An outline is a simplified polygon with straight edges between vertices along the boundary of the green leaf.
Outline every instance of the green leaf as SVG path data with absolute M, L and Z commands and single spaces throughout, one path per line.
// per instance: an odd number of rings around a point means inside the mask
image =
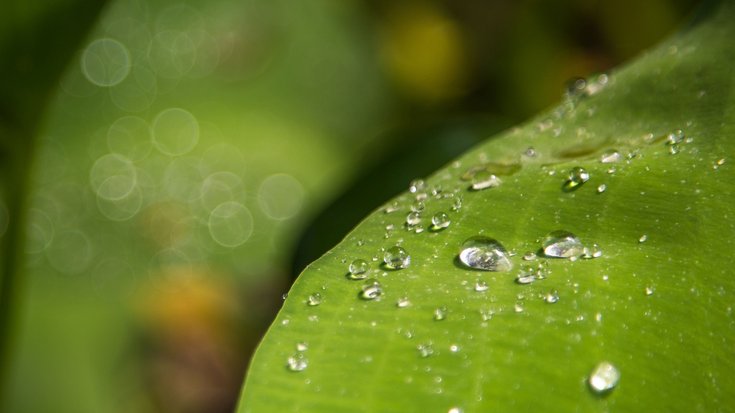
M 605 79 L 595 78 L 563 104 L 528 123 L 487 141 L 427 179 L 428 195 L 422 215 L 423 233 L 405 229 L 404 223 L 417 194 L 407 192 L 386 204 L 399 206 L 398 212 L 376 211 L 328 253 L 308 267 L 293 286 L 284 305 L 252 361 L 239 408 L 239 412 L 446 411 L 457 408 L 464 412 L 579 411 L 730 411 L 735 404 L 735 379 L 732 251 L 735 243 L 734 194 L 735 76 L 731 67 L 735 57 L 735 5 L 726 1 L 678 35 Z M 467 269 L 456 258 L 463 240 L 478 235 L 495 238 L 514 254 L 510 272 L 486 272 Z M 600 244 L 601 258 L 522 260 L 527 251 L 538 252 L 544 237 L 553 230 L 572 231 L 587 245 Z M 364 282 L 347 279 L 348 263 L 359 258 L 369 262 L 369 278 L 381 283 L 382 295 L 373 301 L 358 297 Z M 590 390 L 587 377 L 603 360 L 612 363 L 622 375 L 616 387 L 603 395 Z M 392 271 L 380 265 L 384 250 L 399 244 L 412 256 L 409 267 Z M 503 182 L 499 187 L 470 191 L 467 171 L 494 171 Z M 514 281 L 524 265 L 547 261 L 546 277 L 524 286 Z M 588 170 L 590 180 L 575 188 L 565 185 L 567 173 L 576 166 Z M 445 230 L 431 231 L 427 222 L 438 211 L 446 211 L 452 222 Z M 616 149 L 625 157 L 617 163 L 601 163 L 601 155 Z M 680 128 L 686 137 L 673 146 L 668 135 Z M 321 296 L 319 305 L 306 304 L 315 292 Z M 556 304 L 545 298 L 554 291 L 559 295 Z M 462 199 L 462 209 L 450 209 L 458 197 Z M 401 309 L 396 303 L 405 297 L 411 304 Z M 477 282 L 488 285 L 487 291 L 476 291 Z M 437 308 L 446 316 L 434 319 Z M 296 371 L 286 367 L 290 357 Z

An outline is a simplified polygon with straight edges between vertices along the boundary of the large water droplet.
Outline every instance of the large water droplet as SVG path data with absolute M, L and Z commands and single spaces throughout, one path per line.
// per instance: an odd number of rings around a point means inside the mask
M 373 300 L 377 299 L 382 295 L 383 291 L 381 285 L 376 281 L 372 282 L 364 285 L 361 290 L 359 295 L 361 299 L 368 300 Z
M 459 258 L 462 263 L 470 268 L 488 271 L 508 271 L 512 268 L 512 264 L 504 247 L 495 239 L 483 236 L 474 236 L 466 240 L 462 245 L 459 254 Z
M 407 267 L 410 265 L 411 259 L 410 255 L 402 247 L 394 246 L 387 249 L 384 255 L 384 262 L 387 267 L 393 269 L 402 269 Z
M 543 249 L 544 253 L 547 257 L 564 258 L 577 257 L 584 253 L 584 247 L 580 240 L 572 233 L 564 230 L 556 230 L 548 234 L 543 241 Z
M 361 259 L 355 259 L 349 266 L 349 277 L 352 279 L 362 279 L 366 278 L 366 273 L 368 269 L 368 264 L 365 260 Z
M 437 212 L 432 218 L 433 229 L 437 230 L 446 228 L 450 225 L 451 221 L 449 217 L 446 213 L 442 212 Z
M 563 190 L 568 192 L 575 190 L 590 179 L 590 174 L 584 168 L 578 167 L 574 167 L 570 172 L 563 186 Z
M 287 358 L 287 367 L 289 371 L 295 372 L 299 372 L 305 370 L 308 366 L 308 359 L 301 353 L 297 353 Z
M 610 363 L 605 361 L 603 361 L 597 365 L 590 375 L 588 381 L 590 388 L 596 393 L 600 394 L 612 390 L 617 384 L 620 378 L 620 373 L 617 368 Z

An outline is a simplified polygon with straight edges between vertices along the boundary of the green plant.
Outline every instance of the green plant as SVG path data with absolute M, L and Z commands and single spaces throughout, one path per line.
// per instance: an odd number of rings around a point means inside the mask
M 300 411 L 641 411 L 731 411 L 735 405 L 733 286 L 730 253 L 735 242 L 732 148 L 735 129 L 732 60 L 735 54 L 734 1 L 725 1 L 706 8 L 690 27 L 622 69 L 572 86 L 566 102 L 526 124 L 487 141 L 373 213 L 333 249 L 309 266 L 295 283 L 284 306 L 254 357 L 241 398 L 239 412 Z M 495 238 L 513 253 L 511 271 L 487 272 L 469 270 L 457 257 L 464 240 L 479 235 Z M 581 249 L 569 252 L 573 259 L 545 258 L 540 250 L 544 237 L 555 229 L 575 233 L 593 254 L 597 243 L 603 255 L 586 260 Z M 594 392 L 589 379 L 595 366 L 607 360 L 622 374 L 608 391 Z M 412 260 L 405 269 L 389 269 L 382 263 L 384 253 L 396 244 L 405 248 Z M 348 265 L 357 258 L 368 262 L 367 280 L 349 280 Z M 445 229 L 429 228 L 433 214 L 445 211 L 452 222 Z M 421 210 L 421 224 L 406 228 L 406 217 L 413 207 Z M 568 183 L 567 174 L 578 166 L 589 172 L 589 181 L 576 176 Z M 481 190 L 493 173 L 503 184 Z M 521 259 L 528 252 L 538 253 L 532 262 Z

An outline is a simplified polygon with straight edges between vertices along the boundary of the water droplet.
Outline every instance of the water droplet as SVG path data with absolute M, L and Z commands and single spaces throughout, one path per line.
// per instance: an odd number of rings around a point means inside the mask
M 478 281 L 475 283 L 474 290 L 477 292 L 484 292 L 488 290 L 489 289 L 489 285 L 484 281 Z
M 416 347 L 419 353 L 422 358 L 426 358 L 430 356 L 434 353 L 433 347 L 431 343 L 428 343 L 424 344 L 420 344 Z
M 536 270 L 532 267 L 528 265 L 523 265 L 517 276 L 516 281 L 519 284 L 529 284 L 537 280 L 537 275 Z
M 308 350 L 308 343 L 304 342 L 298 342 L 296 345 L 296 350 L 299 352 L 303 352 L 307 350 Z
M 366 278 L 366 273 L 368 269 L 368 264 L 365 260 L 361 259 L 355 259 L 349 266 L 349 278 L 354 279 L 362 279 Z
M 433 316 L 434 320 L 439 321 L 441 321 L 445 319 L 447 314 L 447 308 L 445 307 L 439 307 L 434 310 L 434 314 Z
M 673 144 L 669 146 L 669 153 L 673 155 L 679 154 L 680 150 L 679 144 Z
M 573 78 L 567 82 L 565 89 L 565 96 L 569 102 L 573 102 L 582 97 L 586 94 L 587 81 L 582 78 Z
M 448 413 L 463 413 L 463 410 L 461 408 L 457 407 L 453 407 L 448 410 Z
M 475 236 L 467 239 L 462 245 L 459 255 L 460 260 L 466 267 L 487 271 L 508 271 L 512 268 L 512 264 L 504 247 L 497 240 L 483 236 Z
M 603 361 L 597 365 L 590 375 L 588 381 L 590 387 L 596 394 L 601 394 L 611 390 L 616 386 L 620 378 L 620 373 L 617 368 L 610 363 L 605 361 Z
M 316 306 L 320 305 L 322 301 L 322 297 L 320 293 L 313 293 L 308 297 L 307 302 L 306 302 L 308 306 Z
M 405 308 L 410 306 L 411 304 L 410 300 L 406 297 L 403 297 L 399 299 L 396 304 L 398 308 Z
M 411 259 L 410 255 L 402 247 L 394 246 L 387 249 L 384 255 L 384 262 L 387 267 L 393 269 L 402 269 L 407 267 L 410 265 Z
M 579 167 L 575 167 L 570 171 L 566 180 L 563 186 L 563 190 L 569 192 L 577 189 L 583 184 L 589 180 L 590 174 L 583 168 Z
M 622 154 L 616 150 L 611 151 L 603 153 L 601 156 L 600 161 L 602 163 L 613 163 L 620 162 L 623 158 Z
M 449 217 L 446 213 L 442 212 L 437 212 L 432 218 L 433 229 L 442 229 L 446 228 L 450 225 L 451 221 Z
M 655 291 L 653 287 L 647 286 L 644 291 L 646 296 L 650 296 L 653 295 L 654 291 Z
M 647 236 L 648 235 L 644 234 L 639 238 L 638 242 L 641 243 L 643 243 L 647 241 Z
M 396 211 L 400 209 L 400 207 L 397 201 L 394 202 L 384 208 L 384 212 L 387 214 L 389 214 Z
M 532 147 L 528 147 L 523 153 L 525 157 L 533 158 L 537 156 L 537 151 Z
M 525 261 L 532 261 L 536 260 L 537 257 L 535 253 L 531 251 L 529 251 L 525 253 L 522 258 Z
M 601 193 L 605 192 L 607 188 L 606 184 L 602 184 L 597 187 L 597 193 Z
M 454 200 L 452 207 L 451 206 L 452 211 L 456 212 L 459 211 L 462 207 L 462 198 L 461 196 L 457 196 Z
M 473 175 L 472 180 L 471 189 L 477 191 L 489 188 L 497 187 L 501 185 L 502 181 L 495 175 L 486 170 L 482 170 L 477 172 Z
M 308 361 L 305 356 L 301 353 L 297 353 L 287 358 L 287 367 L 289 371 L 295 372 L 299 372 L 305 370 L 308 366 Z
M 679 129 L 680 130 L 675 130 L 670 133 L 666 136 L 666 144 L 669 145 L 676 145 L 684 141 L 685 137 L 685 135 L 683 131 Z
M 424 181 L 420 179 L 416 179 L 411 182 L 409 186 L 409 192 L 414 193 L 419 193 L 424 191 L 426 187 L 425 183 Z
M 407 215 L 406 220 L 406 224 L 410 227 L 417 225 L 421 222 L 421 217 L 419 212 L 413 211 Z
M 373 300 L 377 299 L 382 295 L 383 291 L 381 285 L 377 281 L 373 281 L 364 285 L 361 290 L 359 295 L 361 299 L 368 300 Z
M 524 310 L 523 306 L 521 304 L 517 303 L 514 307 L 514 312 L 518 313 L 522 313 Z
M 558 292 L 556 290 L 552 290 L 547 293 L 544 297 L 544 301 L 547 303 L 552 304 L 558 302 L 559 298 Z
M 599 246 L 599 245 L 595 243 L 590 247 L 584 247 L 583 252 L 581 257 L 585 259 L 589 259 L 596 258 L 602 256 L 602 251 Z
M 583 253 L 584 247 L 581 242 L 573 233 L 562 230 L 556 230 L 548 234 L 543 241 L 543 249 L 544 253 L 547 257 L 564 258 L 577 257 Z

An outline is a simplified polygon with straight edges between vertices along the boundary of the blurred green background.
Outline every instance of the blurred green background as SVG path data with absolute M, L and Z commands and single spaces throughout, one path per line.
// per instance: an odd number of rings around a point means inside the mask
M 15 328 L 1 332 L 12 351 L 0 404 L 1 412 L 228 412 L 234 408 L 249 357 L 299 270 L 335 243 L 370 210 L 475 143 L 560 101 L 565 83 L 574 77 L 603 72 L 643 51 L 682 24 L 697 2 L 691 0 L 607 1 L 457 0 L 453 1 L 317 0 L 166 1 L 112 0 L 63 72 L 40 128 L 30 186 L 27 231 Z M 0 203 L 0 236 L 7 226 L 7 209 Z

